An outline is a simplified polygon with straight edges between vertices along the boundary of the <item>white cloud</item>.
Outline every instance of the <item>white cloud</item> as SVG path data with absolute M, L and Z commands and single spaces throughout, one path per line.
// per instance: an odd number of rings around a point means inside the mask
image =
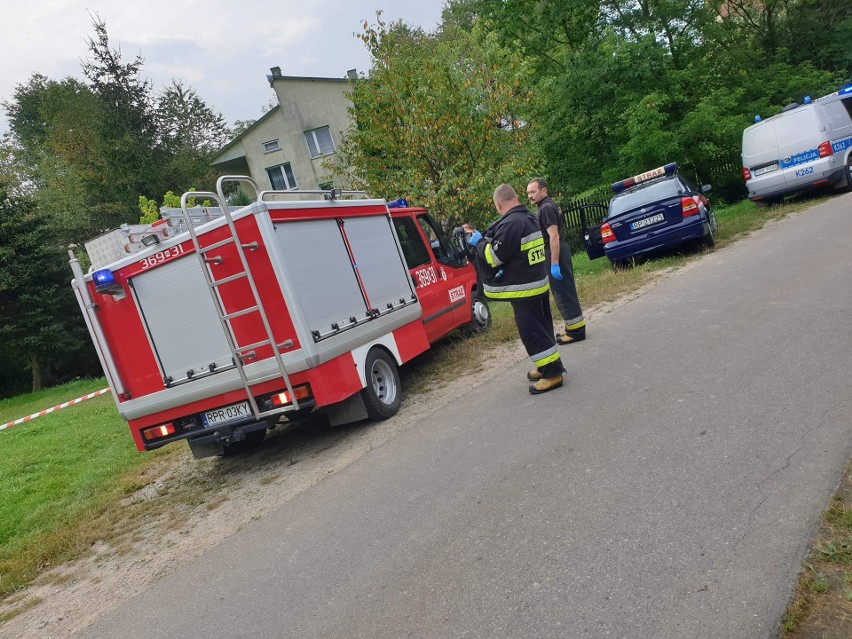
M 65 0 L 5 0 L 0 35 L 4 50 L 0 71 L 0 100 L 11 99 L 16 85 L 25 84 L 35 71 L 56 80 L 68 76 L 81 77 L 80 61 L 88 56 L 87 39 L 93 36 L 92 16 L 98 15 L 106 24 L 112 46 L 120 49 L 126 62 L 141 54 L 144 60 L 143 72 L 159 91 L 174 77 L 193 87 L 210 106 L 221 112 L 229 122 L 259 117 L 273 94 L 265 78 L 271 66 L 280 66 L 285 75 L 343 77 L 347 69 L 368 70 L 369 57 L 362 43 L 354 37 L 365 19 L 374 23 L 376 10 L 384 8 L 383 19 L 388 21 L 400 18 L 430 30 L 439 22 L 443 0 L 243 0 L 237 3 L 218 0 Z M 0 134 L 7 129 L 4 112 L 0 112 Z

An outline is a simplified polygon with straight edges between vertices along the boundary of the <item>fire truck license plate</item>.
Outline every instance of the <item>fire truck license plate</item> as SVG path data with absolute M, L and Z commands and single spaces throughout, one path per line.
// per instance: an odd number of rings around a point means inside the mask
M 248 402 L 242 402 L 202 413 L 201 417 L 205 428 L 209 428 L 228 424 L 251 416 L 251 410 Z

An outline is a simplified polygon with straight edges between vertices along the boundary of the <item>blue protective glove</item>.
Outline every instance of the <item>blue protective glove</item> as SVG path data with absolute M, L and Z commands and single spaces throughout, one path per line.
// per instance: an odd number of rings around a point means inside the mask
M 553 278 L 557 280 L 562 280 L 563 278 L 558 264 L 551 264 L 550 273 Z
M 482 235 L 479 231 L 475 231 L 468 240 L 468 242 L 470 245 L 475 247 L 480 240 L 482 239 Z

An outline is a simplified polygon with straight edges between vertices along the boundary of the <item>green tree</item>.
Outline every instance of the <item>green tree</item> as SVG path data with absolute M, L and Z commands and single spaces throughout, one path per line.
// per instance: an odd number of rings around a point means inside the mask
M 226 136 L 221 117 L 204 104 L 194 91 L 175 81 L 155 99 L 150 83 L 141 78 L 142 59 L 137 57 L 129 63 L 122 62 L 121 51 L 111 47 L 104 22 L 95 19 L 93 36 L 89 41 L 89 58 L 83 62 L 85 81 L 69 78 L 57 81 L 36 73 L 3 104 L 12 129 L 0 148 L 0 176 L 4 191 L 1 243 L 3 252 L 0 319 L 7 366 L 29 366 L 35 383 L 63 370 L 86 372 L 93 351 L 68 284 L 69 276 L 65 246 L 81 244 L 99 233 L 138 219 L 139 193 L 158 200 L 170 189 L 182 191 L 192 184 L 213 181 L 207 157 Z
M 533 87 L 537 96 L 530 114 L 537 145 L 556 189 L 579 191 L 674 160 L 694 165 L 699 175 L 707 176 L 716 156 L 738 154 L 742 130 L 751 123 L 754 113 L 769 114 L 807 94 L 818 95 L 836 89 L 849 60 L 848 36 L 817 38 L 813 20 L 795 20 L 790 17 L 820 6 L 826 33 L 833 34 L 833 24 L 843 24 L 852 9 L 837 0 L 772 0 L 762 3 L 740 0 L 604 0 L 594 3 L 581 0 L 454 0 L 446 11 L 453 19 L 485 24 L 499 36 L 503 46 L 522 50 L 536 71 Z
M 215 175 L 210 163 L 213 153 L 226 144 L 231 134 L 221 114 L 210 108 L 191 87 L 186 87 L 180 80 L 172 80 L 171 84 L 161 91 L 157 100 L 155 115 L 160 143 L 168 159 L 165 168 L 166 183 L 173 187 L 184 187 L 193 182 L 209 183 L 214 181 Z
M 469 30 L 447 22 L 438 33 L 429 34 L 400 22 L 385 24 L 377 14 L 378 25 L 365 24 L 361 37 L 373 60 L 369 78 L 355 81 L 351 92 L 353 126 L 347 133 L 330 169 L 357 187 L 388 198 L 404 196 L 431 209 L 441 220 L 465 219 L 481 223 L 492 216 L 491 194 L 496 185 L 505 181 L 518 186 L 541 167 L 528 142 L 531 129 L 525 117 L 532 95 L 526 84 L 529 72 L 518 55 L 499 46 L 496 38 L 475 27 Z
M 4 346 L 4 366 L 25 366 L 31 373 L 31 390 L 40 390 L 55 374 L 73 370 L 79 373 L 97 373 L 95 354 L 69 283 L 69 273 L 61 231 L 61 225 L 39 212 L 33 199 L 13 194 L 14 186 L 0 176 L 0 341 Z

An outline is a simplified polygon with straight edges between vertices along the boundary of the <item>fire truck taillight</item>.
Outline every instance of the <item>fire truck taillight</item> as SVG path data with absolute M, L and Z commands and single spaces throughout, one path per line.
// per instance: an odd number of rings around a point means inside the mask
M 277 407 L 284 406 L 291 404 L 292 402 L 289 392 L 285 391 L 284 392 L 273 394 L 270 399 L 273 406 Z M 293 393 L 298 400 L 305 400 L 311 398 L 311 393 L 309 385 L 304 385 L 293 387 Z
M 148 441 L 150 441 L 168 436 L 173 434 L 177 431 L 172 423 L 165 424 L 145 429 L 142 432 L 143 438 Z

